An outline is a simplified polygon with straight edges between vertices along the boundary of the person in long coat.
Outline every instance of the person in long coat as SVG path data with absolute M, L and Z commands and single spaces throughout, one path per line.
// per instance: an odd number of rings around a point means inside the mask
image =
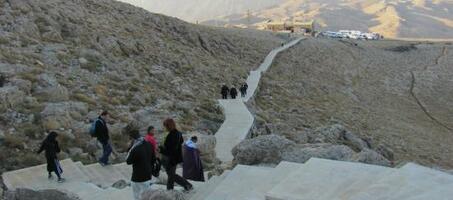
M 177 165 L 183 162 L 182 153 L 182 145 L 184 142 L 181 132 L 177 130 L 175 120 L 169 118 L 164 121 L 163 125 L 169 132 L 164 141 L 164 145 L 159 147 L 162 163 L 164 167 L 168 177 L 167 186 L 167 190 L 173 190 L 175 182 L 184 188 L 184 190 L 189 191 L 193 189 L 192 184 L 182 177 L 176 174 Z
M 234 87 L 230 89 L 230 95 L 232 99 L 236 99 L 238 93 L 236 87 L 235 89 Z
M 52 171 L 56 174 L 58 178 L 58 182 L 64 182 L 64 178 L 60 177 L 63 172 L 61 166 L 57 157 L 57 154 L 61 151 L 57 140 L 56 139 L 58 135 L 56 132 L 50 132 L 46 138 L 45 138 L 40 147 L 37 153 L 39 154 L 44 151 L 45 151 L 45 155 L 47 162 L 48 179 L 52 179 Z
M 191 139 L 184 143 L 183 166 L 183 177 L 190 180 L 203 182 L 205 181 L 202 163 L 200 157 L 200 152 L 198 148 L 197 147 L 197 142 L 198 138 L 194 135 Z
M 223 85 L 221 89 L 222 99 L 228 99 L 229 90 L 228 86 L 224 85 Z

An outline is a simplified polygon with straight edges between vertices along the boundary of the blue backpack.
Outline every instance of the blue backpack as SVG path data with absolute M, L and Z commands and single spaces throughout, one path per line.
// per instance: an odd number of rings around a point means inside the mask
M 96 121 L 95 119 L 93 123 L 92 123 L 90 128 L 89 131 L 90 136 L 95 137 L 96 135 L 96 125 L 99 120 L 100 119 L 96 119 Z

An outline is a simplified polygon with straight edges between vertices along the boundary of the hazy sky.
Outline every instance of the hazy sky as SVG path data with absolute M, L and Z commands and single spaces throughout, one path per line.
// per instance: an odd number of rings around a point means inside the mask
M 150 11 L 176 17 L 190 22 L 201 21 L 211 19 L 215 17 L 240 13 L 244 13 L 249 9 L 253 11 L 259 9 L 271 6 L 283 1 L 285 0 L 213 0 L 120 0 L 120 1 L 129 3 L 146 9 Z

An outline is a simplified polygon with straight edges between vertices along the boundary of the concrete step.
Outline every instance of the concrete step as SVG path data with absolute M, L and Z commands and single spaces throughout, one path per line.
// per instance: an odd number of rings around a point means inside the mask
M 271 188 L 269 175 L 273 169 L 273 168 L 238 165 L 228 174 L 224 180 L 220 182 L 216 188 L 203 199 L 207 200 L 238 200 L 242 199 L 253 200 L 264 200 L 264 194 L 267 190 Z
M 213 191 L 214 191 L 217 186 L 227 177 L 230 172 L 230 170 L 227 170 L 219 176 L 214 176 L 206 182 L 204 187 L 200 187 L 202 188 L 196 190 L 196 193 L 189 199 L 194 200 L 198 200 L 203 199 L 207 196 Z
M 126 165 L 128 164 L 124 162 L 122 163 L 121 163 L 113 165 L 114 168 L 121 173 L 124 177 L 129 178 L 125 180 L 129 181 L 132 176 L 132 166 L 130 165 Z
M 89 200 L 131 200 L 135 199 L 133 197 L 132 189 L 131 187 L 127 187 L 123 189 L 119 189 L 113 188 L 109 187 L 111 188 L 104 189 L 103 192 L 97 194 L 92 196 Z
M 40 189 L 55 189 L 64 188 L 65 184 L 70 184 L 73 182 L 88 182 L 89 178 L 84 174 L 72 160 L 68 159 L 60 161 L 60 163 L 63 169 L 63 173 L 62 176 L 66 179 L 66 183 L 57 183 L 56 178 L 54 173 L 54 179 L 50 180 L 48 178 L 48 174 L 46 164 L 36 166 L 22 169 L 14 171 L 3 173 L 2 177 L 6 187 L 10 190 L 13 190 L 17 188 L 26 188 L 39 190 Z
M 453 196 L 453 192 L 452 187 L 453 189 L 453 184 L 447 184 L 449 185 L 442 186 L 436 189 L 431 190 L 422 194 L 412 197 L 408 198 L 407 200 L 450 200 Z
M 358 183 L 362 180 L 372 180 L 373 178 L 377 179 L 382 174 L 388 173 L 388 168 L 384 167 L 359 163 L 337 161 L 314 158 L 311 158 L 309 161 L 292 173 L 269 191 L 266 195 L 266 200 L 284 200 L 289 199 L 293 200 L 332 199 L 342 191 L 346 187 L 352 184 Z M 363 184 L 367 184 L 367 181 L 362 181 Z
M 271 185 L 275 186 L 277 185 L 292 173 L 298 170 L 304 166 L 304 164 L 291 162 L 283 161 L 281 161 L 275 168 L 275 169 L 271 171 L 271 174 L 270 174 L 272 178 L 269 179 Z
M 85 167 L 85 172 L 88 176 L 89 177 L 89 181 L 103 188 L 107 188 L 109 187 L 116 182 L 120 180 L 124 180 L 127 181 L 131 178 L 130 177 L 126 177 L 112 165 L 102 166 L 100 164 L 96 163 L 95 164 L 87 165 Z
M 89 174 L 87 172 L 85 167 L 87 167 L 80 161 L 79 161 L 75 163 L 77 167 L 78 167 L 80 171 L 84 173 L 88 178 L 89 176 Z
M 415 164 L 411 163 L 406 163 L 403 167 L 388 175 L 380 179 L 375 183 L 362 191 L 361 191 L 350 198 L 355 200 L 362 199 L 386 199 L 390 200 L 397 199 L 408 199 L 415 198 L 426 195 L 428 193 L 432 194 L 431 199 L 443 199 L 445 194 L 440 194 L 436 195 L 433 191 L 438 190 L 445 192 L 442 188 L 446 185 L 453 185 L 453 176 L 449 174 Z
M 82 200 L 88 200 L 92 199 L 92 197 L 98 194 L 103 192 L 103 189 L 102 189 L 91 183 L 81 182 L 70 182 L 63 185 L 61 186 L 65 186 L 59 189 L 61 191 L 73 193 L 77 195 Z

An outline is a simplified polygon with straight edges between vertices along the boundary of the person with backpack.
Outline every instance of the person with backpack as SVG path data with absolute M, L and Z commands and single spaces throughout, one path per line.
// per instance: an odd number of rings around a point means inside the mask
M 232 99 L 236 99 L 238 93 L 236 88 L 234 87 L 233 86 L 230 90 L 230 95 Z
M 139 130 L 134 130 L 129 133 L 129 135 L 132 140 L 126 159 L 126 163 L 129 165 L 132 165 L 133 171 L 132 169 L 131 186 L 133 191 L 133 195 L 135 200 L 141 200 L 141 194 L 146 190 L 151 187 L 152 183 L 151 181 L 153 172 L 153 167 L 155 163 L 156 158 L 155 153 L 151 144 L 145 141 L 143 137 L 140 137 Z
M 197 143 L 198 139 L 196 136 L 192 136 L 188 141 L 184 143 L 183 165 L 183 177 L 186 179 L 190 180 L 203 182 L 205 181 L 203 168 L 200 156 L 200 152 L 198 148 L 197 147 Z
M 65 181 L 66 180 L 60 176 L 63 172 L 61 166 L 57 157 L 57 154 L 61 151 L 57 140 L 56 139 L 58 135 L 57 133 L 52 131 L 48 135 L 43 141 L 37 153 L 39 154 L 44 151 L 45 151 L 45 155 L 47 162 L 48 179 L 52 179 L 53 178 L 52 173 L 53 172 L 57 175 L 58 179 L 57 182 L 61 183 Z
M 229 89 L 225 84 L 224 84 L 221 89 L 222 99 L 228 99 Z
M 182 138 L 182 133 L 177 130 L 175 121 L 169 117 L 168 119 L 164 120 L 163 125 L 168 132 L 169 132 L 165 139 L 163 146 L 160 146 L 161 159 L 162 163 L 165 168 L 168 177 L 167 184 L 167 190 L 173 190 L 175 182 L 183 187 L 185 191 L 189 191 L 193 189 L 193 186 L 185 179 L 177 174 L 176 175 L 176 171 L 177 165 L 183 162 L 182 153 L 182 145 L 184 141 L 183 136 Z
M 107 124 L 107 121 L 109 117 L 109 115 L 108 111 L 103 111 L 99 117 L 98 117 L 94 123 L 94 130 L 90 131 L 91 133 L 92 131 L 92 136 L 96 137 L 98 141 L 102 144 L 103 149 L 103 153 L 101 157 L 99 158 L 98 162 L 103 166 L 105 166 L 109 164 L 109 157 L 113 150 L 110 142 L 109 131 Z

